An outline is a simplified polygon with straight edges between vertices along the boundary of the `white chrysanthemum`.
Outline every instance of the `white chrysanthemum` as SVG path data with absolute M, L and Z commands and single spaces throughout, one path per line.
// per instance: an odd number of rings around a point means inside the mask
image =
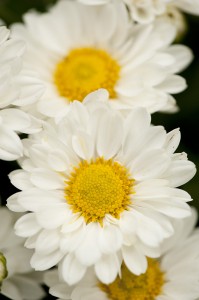
M 156 17 L 166 13 L 167 9 L 176 9 L 174 8 L 179 9 L 179 11 L 187 12 L 193 14 L 199 15 L 199 0 L 123 0 L 128 6 L 129 7 L 132 18 L 134 20 L 140 23 L 148 23 L 154 21 Z
M 26 57 L 26 66 L 37 72 L 39 77 L 46 86 L 46 93 L 38 102 L 37 109 L 43 114 L 52 117 L 58 117 L 68 111 L 68 104 L 74 100 L 82 101 L 87 94 L 102 87 L 109 91 L 111 105 L 117 109 L 127 109 L 139 106 L 147 108 L 150 113 L 160 110 L 176 111 L 175 99 L 169 94 L 179 93 L 186 88 L 185 80 L 180 76 L 175 74 L 181 72 L 190 62 L 192 58 L 191 50 L 182 45 L 171 45 L 176 35 L 176 28 L 168 22 L 159 20 L 150 26 L 139 25 L 135 26 L 130 22 L 126 8 L 122 3 L 117 1 L 103 6 L 92 6 L 82 5 L 74 1 L 63 0 L 58 2 L 47 14 L 40 14 L 32 11 L 24 16 L 25 25 L 17 24 L 13 26 L 13 35 L 25 39 L 29 45 Z
M 133 20 L 139 23 L 149 23 L 155 20 L 156 17 L 166 13 L 168 7 L 180 9 L 178 10 L 181 11 L 197 15 L 199 15 L 199 0 L 120 0 L 122 1 L 127 5 L 130 11 L 131 16 Z M 84 0 L 79 0 L 79 2 L 90 5 L 100 5 L 111 2 L 111 0 Z M 116 0 L 112 0 L 113 1 L 118 1 Z
M 182 153 L 173 154 L 179 144 L 180 136 L 179 130 L 175 130 L 167 134 L 162 126 L 150 126 L 150 116 L 144 108 L 135 108 L 125 119 L 121 114 L 110 107 L 106 91 L 98 91 L 87 96 L 83 104 L 77 101 L 73 102 L 67 115 L 58 125 L 51 126 L 47 123 L 45 129 L 40 133 L 33 135 L 28 139 L 24 140 L 25 156 L 21 163 L 22 170 L 16 170 L 10 174 L 11 182 L 22 191 L 12 196 L 8 201 L 8 207 L 15 211 L 26 211 L 30 212 L 18 220 L 15 227 L 17 234 L 27 238 L 26 247 L 35 248 L 35 252 L 31 260 L 31 265 L 37 270 L 48 269 L 62 260 L 60 268 L 64 278 L 70 284 L 77 282 L 82 278 L 88 267 L 94 265 L 97 276 L 106 283 L 114 280 L 120 268 L 122 258 L 130 270 L 136 274 L 140 274 L 146 270 L 147 264 L 146 256 L 153 257 L 159 255 L 157 248 L 162 240 L 174 232 L 169 218 L 183 218 L 190 214 L 189 207 L 186 202 L 191 200 L 190 196 L 184 191 L 176 188 L 189 180 L 195 173 L 195 167 L 193 163 L 187 160 L 186 154 Z
M 41 283 L 41 274 L 35 273 L 30 265 L 30 259 L 33 252 L 23 247 L 24 239 L 16 236 L 14 232 L 14 225 L 17 219 L 17 216 L 6 208 L 1 206 L 0 211 L 0 250 L 4 255 L 6 259 L 7 268 L 8 274 L 7 278 L 3 280 L 0 294 L 6 295 L 9 299 L 18 300 L 39 300 L 44 296 L 44 292 L 40 285 L 39 280 Z
M 22 156 L 23 150 L 21 142 L 16 132 L 31 133 L 37 131 L 40 125 L 38 123 L 35 118 L 16 108 L 17 107 L 23 107 L 28 106 L 38 99 L 42 94 L 44 90 L 43 86 L 38 79 L 35 79 L 32 73 L 27 71 L 24 67 L 22 71 L 23 58 L 25 47 L 24 41 L 22 41 L 15 39 L 9 37 L 10 33 L 6 27 L 0 25 L 0 100 L 0 159 L 9 160 L 14 160 L 21 156 Z
M 45 277 L 46 283 L 50 288 L 50 293 L 62 300 L 112 300 L 122 300 L 126 299 L 131 300 L 144 300 L 148 299 L 155 300 L 194 300 L 199 299 L 199 254 L 198 250 L 199 242 L 199 233 L 198 229 L 193 230 L 196 220 L 196 214 L 193 210 L 192 216 L 183 220 L 174 223 L 174 227 L 176 232 L 171 239 L 164 242 L 164 247 L 167 249 L 160 259 L 156 260 L 149 259 L 149 267 L 144 275 L 136 276 L 129 272 L 123 264 L 121 278 L 118 277 L 112 284 L 108 285 L 102 284 L 95 276 L 92 270 L 89 270 L 83 280 L 78 284 L 70 287 L 59 278 L 57 270 L 47 272 Z

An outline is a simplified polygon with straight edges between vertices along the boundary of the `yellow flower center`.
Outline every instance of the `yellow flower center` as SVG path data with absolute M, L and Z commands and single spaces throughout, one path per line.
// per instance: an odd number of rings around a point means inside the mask
M 81 162 L 78 167 L 75 167 L 69 179 L 66 183 L 67 185 L 65 191 L 67 203 L 70 204 L 73 212 L 80 212 L 87 223 L 92 222 L 99 222 L 102 226 L 103 220 L 106 214 L 111 214 L 114 218 L 119 218 L 121 212 L 128 209 L 128 205 L 131 203 L 130 196 L 132 193 L 132 187 L 134 180 L 129 178 L 128 172 L 126 168 L 113 160 L 105 160 L 102 158 L 98 158 L 94 161 L 89 162 L 85 161 Z
M 100 88 L 104 88 L 108 90 L 111 98 L 116 97 L 115 86 L 119 78 L 120 67 L 116 60 L 114 59 L 105 51 L 93 48 L 79 48 L 71 51 L 69 53 L 66 57 L 57 64 L 54 74 L 54 81 L 60 95 L 66 98 L 70 101 L 77 100 L 82 101 L 87 94 Z
M 145 274 L 139 276 L 133 275 L 123 263 L 122 268 L 122 277 L 117 277 L 115 281 L 109 285 L 107 285 L 100 283 L 98 285 L 101 290 L 107 294 L 108 299 L 115 300 L 155 300 L 157 296 L 161 294 L 164 281 L 164 273 L 161 271 L 160 266 L 158 261 L 153 259 L 148 259 L 148 268 Z

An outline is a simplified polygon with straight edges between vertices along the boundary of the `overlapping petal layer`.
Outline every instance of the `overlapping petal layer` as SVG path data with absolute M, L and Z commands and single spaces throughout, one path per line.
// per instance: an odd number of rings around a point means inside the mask
M 19 219 L 15 226 L 17 234 L 26 238 L 26 247 L 36 249 L 30 263 L 36 270 L 43 270 L 48 269 L 60 262 L 59 268 L 66 282 L 73 284 L 79 281 L 84 275 L 88 267 L 93 266 L 98 277 L 103 283 L 110 283 L 117 277 L 123 259 L 131 272 L 138 275 L 146 271 L 147 265 L 146 257 L 156 257 L 160 254 L 158 248 L 163 240 L 173 234 L 172 219 L 179 219 L 187 217 L 191 212 L 186 202 L 192 200 L 186 191 L 176 188 L 192 178 L 195 173 L 195 167 L 193 163 L 187 160 L 186 154 L 174 153 L 180 141 L 180 130 L 175 130 L 167 134 L 162 126 L 150 126 L 150 114 L 143 108 L 136 108 L 126 117 L 112 108 L 106 91 L 100 90 L 87 96 L 83 103 L 76 101 L 70 105 L 70 110 L 65 118 L 56 124 L 45 123 L 43 131 L 23 141 L 26 156 L 20 160 L 21 170 L 16 170 L 10 174 L 11 182 L 22 191 L 8 198 L 8 207 L 13 211 L 30 212 Z

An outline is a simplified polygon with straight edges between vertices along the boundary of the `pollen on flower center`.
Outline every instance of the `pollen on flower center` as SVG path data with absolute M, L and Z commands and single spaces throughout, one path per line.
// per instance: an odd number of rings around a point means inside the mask
M 131 273 L 123 263 L 122 268 L 122 275 L 120 279 L 119 275 L 114 282 L 108 285 L 100 283 L 98 285 L 101 290 L 107 294 L 108 299 L 115 300 L 155 300 L 157 296 L 161 294 L 164 281 L 164 273 L 161 271 L 160 266 L 158 261 L 154 259 L 148 259 L 148 268 L 145 274 L 138 276 Z
M 67 185 L 65 191 L 67 203 L 71 205 L 72 211 L 81 213 L 87 223 L 92 222 L 98 222 L 103 225 L 103 219 L 106 214 L 111 214 L 114 218 L 119 218 L 121 212 L 128 209 L 128 205 L 130 204 L 130 196 L 133 192 L 133 184 L 134 180 L 129 178 L 127 169 L 118 163 L 111 160 L 105 160 L 102 158 L 98 158 L 94 161 L 89 162 L 85 161 L 81 162 L 78 167 L 75 167 L 69 179 L 66 183 Z
M 108 90 L 111 98 L 116 97 L 115 86 L 119 78 L 120 67 L 116 60 L 111 57 L 108 53 L 102 50 L 93 48 L 78 48 L 69 52 L 67 56 L 57 64 L 54 74 L 54 82 L 57 88 L 60 95 L 66 98 L 70 101 L 77 100 L 82 101 L 87 94 L 100 88 L 104 88 Z

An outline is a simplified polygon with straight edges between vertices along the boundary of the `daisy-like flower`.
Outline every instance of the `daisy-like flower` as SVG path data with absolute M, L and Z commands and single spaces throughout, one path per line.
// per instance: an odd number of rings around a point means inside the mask
M 161 15 L 165 13 L 169 7 L 178 9 L 180 11 L 189 13 L 197 15 L 199 15 L 199 0 L 120 0 L 122 1 L 128 6 L 132 19 L 137 22 L 142 24 L 149 23 L 155 20 L 156 17 Z M 79 2 L 90 5 L 101 5 L 106 3 L 110 3 L 112 1 L 118 1 L 116 0 L 79 0 Z
M 186 159 L 186 154 L 180 153 L 173 154 L 177 147 L 180 139 L 179 129 L 167 134 L 162 126 L 150 126 L 150 114 L 143 108 L 136 108 L 126 117 L 110 107 L 107 92 L 103 90 L 88 95 L 83 104 L 75 100 L 71 105 L 67 116 L 56 125 L 46 124 L 46 128 L 40 133 L 33 135 L 28 139 L 24 140 L 25 156 L 21 163 L 22 170 L 16 170 L 10 174 L 11 183 L 22 190 L 8 199 L 8 207 L 15 211 L 27 211 L 31 212 L 18 219 L 15 227 L 17 235 L 27 237 L 26 247 L 36 249 L 30 264 L 37 270 L 43 270 L 48 269 L 62 260 L 59 266 L 65 280 L 70 284 L 77 282 L 83 277 L 88 267 L 93 265 L 98 278 L 105 283 L 110 283 L 115 279 L 120 269 L 121 261 L 124 260 L 130 271 L 138 275 L 146 270 L 147 266 L 146 256 L 153 257 L 159 255 L 158 247 L 163 239 L 174 233 L 170 218 L 183 218 L 190 214 L 190 209 L 186 202 L 191 200 L 190 196 L 184 191 L 176 188 L 189 180 L 195 173 L 195 165 Z
M 44 91 L 44 87 L 39 80 L 34 78 L 33 74 L 24 68 L 22 71 L 23 58 L 25 47 L 24 41 L 21 41 L 10 37 L 10 31 L 5 27 L 0 25 L 0 93 L 0 159 L 9 160 L 14 160 L 21 156 L 23 152 L 22 144 L 18 136 L 17 132 L 30 133 L 37 131 L 40 126 L 37 120 L 22 110 L 17 109 L 17 107 L 24 107 L 30 105 L 40 97 Z
M 152 259 L 148 259 L 149 264 L 146 273 L 139 276 L 134 276 L 123 263 L 120 277 L 118 276 L 114 282 L 108 285 L 101 283 L 95 276 L 93 271 L 89 270 L 83 280 L 78 284 L 73 286 L 69 286 L 59 278 L 58 271 L 54 270 L 46 273 L 45 279 L 48 286 L 50 286 L 50 293 L 61 300 L 112 300 L 145 300 L 149 299 L 154 300 L 194 300 L 199 299 L 199 287 L 198 283 L 199 277 L 199 254 L 198 250 L 199 240 L 199 233 L 198 229 L 194 229 L 196 218 L 196 213 L 193 209 L 192 216 L 183 220 L 174 223 L 175 233 L 172 238 L 165 241 L 163 245 L 165 249 L 164 253 L 158 260 Z
M 18 215 L 11 212 L 5 207 L 0 207 L 0 250 L 4 255 L 3 261 L 2 261 L 0 256 L 0 272 L 1 270 L 1 261 L 3 262 L 4 270 L 4 277 L 7 275 L 7 277 L 3 280 L 0 293 L 4 295 L 10 299 L 17 300 L 39 300 L 44 296 L 44 292 L 40 285 L 42 281 L 43 274 L 39 274 L 33 271 L 30 265 L 30 259 L 33 252 L 23 247 L 24 239 L 16 236 L 14 232 L 14 223 L 16 222 Z M 5 266 L 7 270 L 7 274 L 5 272 Z
M 75 1 L 62 0 L 58 2 L 48 13 L 42 14 L 31 12 L 25 15 L 24 20 L 25 24 L 17 24 L 13 26 L 13 35 L 25 39 L 28 45 L 28 50 L 26 56 L 26 66 L 38 73 L 38 77 L 42 80 L 46 87 L 46 92 L 38 102 L 37 108 L 40 113 L 52 117 L 59 117 L 67 111 L 70 103 L 75 100 L 82 101 L 87 94 L 100 88 L 106 88 L 109 92 L 111 105 L 117 109 L 129 110 L 130 108 L 139 106 L 147 108 L 150 113 L 160 110 L 176 111 L 175 99 L 170 95 L 183 91 L 186 87 L 185 80 L 180 76 L 175 74 L 181 72 L 190 62 L 192 58 L 191 50 L 182 45 L 171 45 L 176 36 L 176 28 L 169 22 L 158 20 L 149 26 L 134 25 L 130 22 L 126 7 L 122 2 L 115 1 L 103 6 L 92 6 L 82 5 Z

